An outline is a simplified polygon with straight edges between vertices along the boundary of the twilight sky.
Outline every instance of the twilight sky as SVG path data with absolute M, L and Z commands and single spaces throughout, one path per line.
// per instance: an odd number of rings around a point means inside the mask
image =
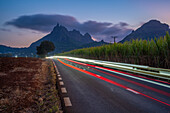
M 15 47 L 27 47 L 33 42 L 41 38 L 50 32 L 57 23 L 59 23 L 64 26 L 70 30 L 75 29 L 79 30 L 83 34 L 87 32 L 90 33 L 93 38 L 98 41 L 102 39 L 108 42 L 112 40 L 109 36 L 118 36 L 117 42 L 123 38 L 133 30 L 131 29 L 135 29 L 139 27 L 144 23 L 152 19 L 156 19 L 162 21 L 160 22 L 166 23 L 170 25 L 170 17 L 169 13 L 170 9 L 170 0 L 0 0 L 0 44 Z

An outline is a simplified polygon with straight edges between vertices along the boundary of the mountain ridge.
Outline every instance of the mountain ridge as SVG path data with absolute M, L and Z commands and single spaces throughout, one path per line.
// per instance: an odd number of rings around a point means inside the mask
M 0 46 L 0 53 L 11 53 L 18 54 L 19 51 L 19 57 L 21 52 L 23 57 L 24 53 L 26 56 L 30 56 L 30 54 L 36 54 L 36 47 L 40 45 L 42 41 L 46 41 L 45 40 L 53 42 L 55 46 L 55 50 L 52 52 L 50 53 L 59 53 L 72 50 L 75 49 L 77 49 L 85 47 L 91 47 L 93 43 L 95 47 L 96 46 L 99 46 L 108 43 L 102 42 L 104 43 L 94 41 L 89 33 L 81 34 L 79 30 L 73 29 L 72 31 L 68 31 L 67 28 L 61 25 L 57 24 L 50 33 L 38 40 L 34 42 L 27 48 L 15 48 L 4 46 Z
M 145 23 L 140 27 L 128 35 L 122 40 L 119 42 L 122 43 L 126 41 L 129 41 L 133 39 L 139 39 L 146 40 L 150 40 L 156 37 L 157 38 L 158 38 L 162 36 L 166 36 L 165 35 L 167 31 L 170 32 L 169 25 L 164 23 L 159 22 L 161 21 L 155 20 L 151 20 Z
M 79 46 L 89 43 L 94 42 L 89 34 L 87 33 L 83 35 L 77 30 L 73 29 L 72 31 L 68 31 L 64 26 L 57 24 L 52 31 L 52 32 L 43 37 L 39 40 L 31 44 L 28 48 L 31 48 L 35 50 L 34 53 L 36 50 L 36 46 L 39 46 L 41 42 L 45 40 L 53 42 L 56 48 L 54 51 L 54 52 L 59 53 L 65 51 L 67 51 L 78 48 Z

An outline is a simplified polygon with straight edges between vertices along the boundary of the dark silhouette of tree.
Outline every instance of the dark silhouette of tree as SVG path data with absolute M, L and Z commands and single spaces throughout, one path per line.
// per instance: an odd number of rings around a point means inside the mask
M 41 57 L 46 57 L 44 56 L 48 54 L 47 53 L 55 50 L 55 46 L 54 46 L 53 42 L 48 41 L 45 41 L 41 42 L 40 46 L 37 46 L 36 50 L 37 48 L 37 55 L 39 55 Z

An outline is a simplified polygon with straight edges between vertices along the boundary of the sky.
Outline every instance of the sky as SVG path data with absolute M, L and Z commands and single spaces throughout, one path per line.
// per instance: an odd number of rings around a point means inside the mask
M 118 36 L 117 41 L 119 41 L 134 30 L 141 26 L 143 23 L 147 22 L 152 19 L 155 19 L 167 24 L 170 25 L 170 17 L 169 13 L 170 9 L 170 0 L 0 0 L 0 45 L 5 45 L 13 47 L 29 47 L 31 43 L 36 41 L 43 37 L 51 32 L 54 26 L 58 23 L 64 26 L 69 30 L 73 30 L 74 29 L 79 30 L 83 35 L 87 32 L 92 36 L 94 40 L 98 41 L 103 40 L 107 42 L 112 42 L 113 40 L 110 36 Z

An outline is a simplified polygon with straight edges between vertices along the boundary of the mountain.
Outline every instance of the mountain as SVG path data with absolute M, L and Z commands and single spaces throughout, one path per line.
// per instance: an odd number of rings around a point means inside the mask
M 0 54 L 8 53 L 12 53 L 14 57 L 15 55 L 20 56 L 28 56 L 30 57 L 35 56 L 36 52 L 36 47 L 40 45 L 42 41 L 48 40 L 49 41 L 53 42 L 55 46 L 55 50 L 51 53 L 59 53 L 72 50 L 75 49 L 83 48 L 87 47 L 91 47 L 100 46 L 104 44 L 109 44 L 103 41 L 97 42 L 92 40 L 90 34 L 86 33 L 83 35 L 77 30 L 68 31 L 64 26 L 57 24 L 52 31 L 52 32 L 33 43 L 27 48 L 15 48 L 9 47 L 2 45 L 0 45 Z
M 78 48 L 83 45 L 94 42 L 91 37 L 90 34 L 87 33 L 83 35 L 78 31 L 74 29 L 75 30 L 69 31 L 65 27 L 58 24 L 59 25 L 55 26 L 51 33 L 45 36 L 39 40 L 31 44 L 29 48 L 27 49 L 32 49 L 35 53 L 36 51 L 36 46 L 39 46 L 42 41 L 47 40 L 53 42 L 55 46 L 55 51 L 53 52 L 58 53 L 71 50 Z
M 164 36 L 168 30 L 169 33 L 170 31 L 169 26 L 166 24 L 159 22 L 161 21 L 155 20 L 150 20 L 150 21 L 142 25 L 141 27 L 134 31 L 123 39 L 123 40 L 120 41 L 120 43 L 122 43 L 126 41 L 129 41 L 133 39 L 137 39 L 148 40 L 148 39 L 150 40 L 155 37 L 159 38 L 160 36 Z
M 4 45 L 0 45 L 0 53 L 8 53 L 15 52 L 28 51 L 28 49 L 26 48 L 17 48 L 9 47 Z
M 6 45 L 0 45 L 0 53 L 10 53 L 12 51 L 18 51 L 14 48 L 5 46 Z
M 17 48 L 9 47 L 4 45 L 0 45 L 0 55 L 5 54 L 11 54 L 13 56 L 17 56 L 15 55 L 23 57 L 28 56 L 33 57 L 31 56 L 35 56 L 32 51 L 33 50 L 31 50 L 27 48 Z

